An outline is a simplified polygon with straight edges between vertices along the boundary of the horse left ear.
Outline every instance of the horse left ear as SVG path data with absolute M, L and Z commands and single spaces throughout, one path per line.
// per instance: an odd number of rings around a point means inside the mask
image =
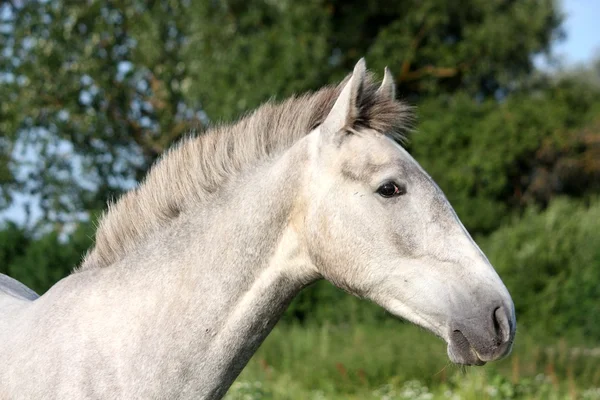
M 334 135 L 346 127 L 350 126 L 358 116 L 358 105 L 364 82 L 366 73 L 366 64 L 364 58 L 360 58 L 354 69 L 351 77 L 345 85 L 331 110 L 327 116 L 321 127 L 323 133 L 329 135 Z
M 395 86 L 394 79 L 388 67 L 385 67 L 384 72 L 384 78 L 380 87 L 377 92 L 382 96 L 392 100 L 396 99 L 395 98 Z

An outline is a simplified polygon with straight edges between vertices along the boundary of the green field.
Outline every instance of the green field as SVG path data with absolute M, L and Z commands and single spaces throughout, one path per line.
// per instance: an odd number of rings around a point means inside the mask
M 600 348 L 571 345 L 564 340 L 539 344 L 527 331 L 518 333 L 513 353 L 504 360 L 481 367 L 461 367 L 451 364 L 448 360 L 444 343 L 423 330 L 389 318 L 391 320 L 380 325 L 362 324 L 343 326 L 315 326 L 281 325 L 274 330 L 228 392 L 227 399 L 453 399 L 600 399 Z

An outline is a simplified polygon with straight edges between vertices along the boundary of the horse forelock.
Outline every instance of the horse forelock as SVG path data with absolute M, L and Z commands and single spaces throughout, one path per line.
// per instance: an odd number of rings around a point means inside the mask
M 165 227 L 181 213 L 196 204 L 205 202 L 218 194 L 219 188 L 241 171 L 262 160 L 282 153 L 322 123 L 334 104 L 341 90 L 350 77 L 349 75 L 340 85 L 325 87 L 316 92 L 292 97 L 280 103 L 268 102 L 233 124 L 216 126 L 197 136 L 184 139 L 165 153 L 150 170 L 142 183 L 110 205 L 99 222 L 94 245 L 77 271 L 106 267 L 120 260 L 154 233 Z M 350 128 L 360 130 L 365 128 L 389 135 L 398 141 L 402 141 L 409 129 L 411 118 L 410 107 L 378 92 L 378 86 L 370 73 L 366 75 L 359 98 L 357 115 Z

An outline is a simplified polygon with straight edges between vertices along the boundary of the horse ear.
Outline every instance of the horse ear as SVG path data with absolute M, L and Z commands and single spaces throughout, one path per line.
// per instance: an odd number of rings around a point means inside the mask
M 389 69 L 385 66 L 384 73 L 384 78 L 380 87 L 378 90 L 378 93 L 383 96 L 392 100 L 396 99 L 395 98 L 395 84 L 394 79 Z
M 358 105 L 366 73 L 366 64 L 364 58 L 360 58 L 354 69 L 351 77 L 345 85 L 331 110 L 327 116 L 321 127 L 325 134 L 333 135 L 352 123 L 358 115 Z

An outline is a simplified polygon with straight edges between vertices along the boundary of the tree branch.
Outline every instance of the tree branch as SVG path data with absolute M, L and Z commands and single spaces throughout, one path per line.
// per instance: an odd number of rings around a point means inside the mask
M 400 74 L 397 82 L 401 82 L 405 80 L 405 76 L 410 73 L 410 68 L 415 56 L 417 48 L 418 48 L 424 37 L 428 27 L 424 22 L 417 34 L 411 43 L 409 52 L 407 56 L 402 64 Z

